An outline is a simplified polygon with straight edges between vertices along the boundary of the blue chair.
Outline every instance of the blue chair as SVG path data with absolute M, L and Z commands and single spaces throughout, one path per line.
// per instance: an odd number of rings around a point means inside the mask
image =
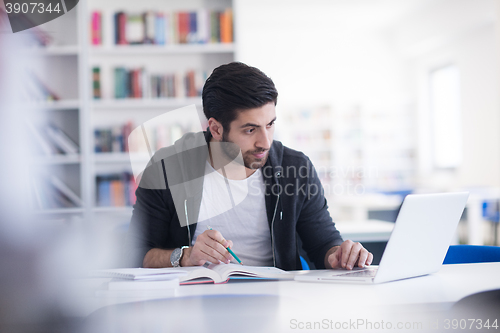
M 500 247 L 494 246 L 463 245 L 453 245 L 449 247 L 449 248 L 445 258 L 443 264 L 461 264 L 470 263 L 493 262 L 500 262 Z
M 500 204 L 499 200 L 487 200 L 483 202 L 483 218 L 491 223 L 492 227 L 493 241 L 493 245 L 498 245 L 498 230 L 500 219 Z
M 301 256 L 300 257 L 301 264 L 302 266 L 302 270 L 310 270 L 310 268 L 306 260 Z

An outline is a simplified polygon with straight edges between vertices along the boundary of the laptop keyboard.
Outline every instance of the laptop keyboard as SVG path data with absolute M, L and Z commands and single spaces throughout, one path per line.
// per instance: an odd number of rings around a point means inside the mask
M 377 269 L 368 269 L 366 270 L 362 270 L 353 272 L 349 272 L 341 274 L 335 275 L 336 277 L 339 276 L 359 277 L 375 277 L 376 273 L 377 273 Z

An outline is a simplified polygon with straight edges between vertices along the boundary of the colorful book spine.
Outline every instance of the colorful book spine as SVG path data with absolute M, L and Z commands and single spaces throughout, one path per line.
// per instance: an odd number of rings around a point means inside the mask
M 184 73 L 180 72 L 163 74 L 148 74 L 144 68 L 134 69 L 128 69 L 121 67 L 114 68 L 114 76 L 115 98 L 119 99 L 126 98 L 180 98 L 201 96 L 202 87 L 206 78 L 206 71 L 199 71 L 191 70 Z
M 93 94 L 93 98 L 96 99 L 100 99 L 101 97 L 101 87 L 100 80 L 101 82 L 100 75 L 100 67 L 93 67 L 92 72 L 92 78 Z
M 156 16 L 154 12 L 151 11 L 145 12 L 142 17 L 143 21 L 144 29 L 144 44 L 153 44 L 155 43 L 156 23 Z
M 120 45 L 124 45 L 128 44 L 126 33 L 127 33 L 127 20 L 128 22 L 127 14 L 123 12 L 118 12 L 115 16 L 115 40 L 116 44 Z
M 166 18 L 164 14 L 162 13 L 156 13 L 155 19 L 155 23 L 154 27 L 155 31 L 154 36 L 154 43 L 158 45 L 165 45 L 166 43 Z
M 221 12 L 220 27 L 220 42 L 223 43 L 229 43 L 233 42 L 233 29 L 232 10 L 229 8 L 222 13 Z
M 197 33 L 198 43 L 202 43 L 202 44 L 210 42 L 209 41 L 209 35 L 210 27 L 208 17 L 208 11 L 205 9 L 201 9 L 199 10 L 198 10 L 196 18 L 197 18 Z
M 182 11 L 160 12 L 149 11 L 141 13 L 128 14 L 124 12 L 118 12 L 114 14 L 114 41 L 116 45 L 137 44 L 154 44 L 158 45 L 173 44 L 218 43 L 232 43 L 234 39 L 233 28 L 233 13 L 231 7 L 222 11 L 218 11 L 205 9 L 200 9 L 196 11 Z M 97 45 L 102 44 L 102 17 L 100 12 L 94 11 L 92 14 L 91 26 L 92 34 L 92 44 Z
M 95 144 L 94 151 L 97 153 L 121 153 L 129 151 L 129 142 L 128 142 L 130 134 L 134 128 L 134 124 L 130 121 L 120 126 L 117 126 L 95 129 L 94 134 L 94 140 Z M 155 127 L 146 127 L 145 130 L 148 138 L 150 148 L 154 152 L 162 148 L 170 146 L 176 140 L 186 133 L 190 131 L 190 128 L 177 123 L 169 125 L 159 125 Z M 132 151 L 137 151 L 138 147 L 132 147 Z
M 102 43 L 102 17 L 101 12 L 97 11 L 93 11 L 91 15 L 91 41 L 93 45 L 101 45 Z
M 211 29 L 210 38 L 210 42 L 213 43 L 219 43 L 220 41 L 220 13 L 216 11 L 212 11 L 210 14 L 210 31 Z
M 95 203 L 100 207 L 118 207 L 131 206 L 135 204 L 136 200 L 135 192 L 137 188 L 137 185 L 132 174 L 125 172 L 120 174 L 100 175 L 96 177 L 97 202 Z
M 188 14 L 187 12 L 188 18 L 188 28 L 187 39 L 187 43 L 198 43 L 198 36 L 197 17 L 197 13 L 195 12 L 189 12 Z
M 183 44 L 187 43 L 187 36 L 189 32 L 189 13 L 185 12 L 179 12 L 178 14 L 177 12 L 178 22 L 178 28 L 179 44 Z

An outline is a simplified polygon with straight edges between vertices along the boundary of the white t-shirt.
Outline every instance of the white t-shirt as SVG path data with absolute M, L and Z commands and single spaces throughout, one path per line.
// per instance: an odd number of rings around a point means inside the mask
M 199 234 L 207 230 L 207 225 L 214 229 L 220 231 L 224 238 L 233 242 L 232 250 L 245 265 L 260 266 L 273 266 L 271 238 L 265 204 L 265 186 L 260 168 L 249 177 L 243 180 L 229 180 L 213 169 L 207 161 L 203 186 L 203 192 L 198 222 L 193 241 L 193 246 Z

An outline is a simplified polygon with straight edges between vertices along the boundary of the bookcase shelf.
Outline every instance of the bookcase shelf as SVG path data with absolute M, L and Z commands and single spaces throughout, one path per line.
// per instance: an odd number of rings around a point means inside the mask
M 95 162 L 98 163 L 104 164 L 115 163 L 130 163 L 130 158 L 128 153 L 124 152 L 116 152 L 112 153 L 95 153 Z
M 81 156 L 80 154 L 76 154 L 74 155 L 59 155 L 47 156 L 35 158 L 34 163 L 38 164 L 39 165 L 53 165 L 62 164 L 60 165 L 69 164 L 77 164 L 81 162 Z
M 81 52 L 81 48 L 77 45 L 61 45 L 57 46 L 38 47 L 27 50 L 26 52 L 30 52 L 32 55 L 39 56 L 65 56 L 63 55 L 72 56 L 78 56 Z
M 235 49 L 235 45 L 232 43 L 223 43 L 217 44 L 184 44 L 162 45 L 131 45 L 101 46 L 91 46 L 91 56 L 133 56 L 138 55 L 142 56 L 155 55 L 184 54 L 206 54 L 229 53 L 234 53 Z
M 52 215 L 69 214 L 73 215 L 76 214 L 80 214 L 84 213 L 85 208 L 59 208 L 57 209 L 52 209 L 36 210 L 32 211 L 36 214 L 47 215 Z
M 78 109 L 82 106 L 80 100 L 76 99 L 68 99 L 66 100 L 47 101 L 39 102 L 35 102 L 28 104 L 27 103 L 27 108 L 31 109 L 30 108 L 38 110 L 69 110 Z
M 192 104 L 199 106 L 201 106 L 201 97 L 193 97 L 191 98 L 160 98 L 156 99 L 148 98 L 142 98 L 110 99 L 96 100 L 92 101 L 92 108 L 96 110 L 107 109 L 118 110 L 127 109 L 143 109 L 173 108 L 180 107 Z
M 70 221 L 74 218 L 90 220 L 97 214 L 113 215 L 125 222 L 131 215 L 135 184 L 132 176 L 129 153 L 125 152 L 96 153 L 96 134 L 103 130 L 126 126 L 137 126 L 163 113 L 193 104 L 201 111 L 201 97 L 182 97 L 199 95 L 200 85 L 215 67 L 234 60 L 237 47 L 224 29 L 225 38 L 205 40 L 198 38 L 196 43 L 190 40 L 185 43 L 173 42 L 162 45 L 114 45 L 114 35 L 113 14 L 120 11 L 136 15 L 152 9 L 157 13 L 204 12 L 215 11 L 220 12 L 232 7 L 232 0 L 186 0 L 182 2 L 163 2 L 155 0 L 146 0 L 139 5 L 131 0 L 112 0 L 104 2 L 91 0 L 82 2 L 64 16 L 40 26 L 44 33 L 43 47 L 37 46 L 25 50 L 23 55 L 37 59 L 33 69 L 33 85 L 43 93 L 36 92 L 26 100 L 35 100 L 23 106 L 30 112 L 30 125 L 31 136 L 47 137 L 47 128 L 57 127 L 78 146 L 76 154 L 71 153 L 71 149 L 51 149 L 43 144 L 34 145 L 35 151 L 30 168 L 33 173 L 33 212 L 47 220 Z M 154 86 L 150 81 L 176 74 L 176 84 L 188 89 L 176 89 L 176 94 L 146 94 L 144 89 L 141 94 L 130 94 L 124 96 L 143 96 L 143 98 L 114 98 L 115 81 L 114 72 L 117 67 L 129 72 L 144 69 L 141 85 L 145 83 Z M 102 11 L 102 45 L 95 45 L 93 19 L 95 11 Z M 103 94 L 94 99 L 94 70 L 97 66 L 100 70 L 99 75 Z M 111 200 L 103 200 L 103 187 L 111 183 Z M 172 124 L 173 131 L 177 133 L 185 125 Z M 195 81 L 196 86 L 185 84 L 187 79 Z
M 131 214 L 133 209 L 131 206 L 123 206 L 121 207 L 94 207 L 92 210 L 97 213 L 108 213 L 127 214 Z

